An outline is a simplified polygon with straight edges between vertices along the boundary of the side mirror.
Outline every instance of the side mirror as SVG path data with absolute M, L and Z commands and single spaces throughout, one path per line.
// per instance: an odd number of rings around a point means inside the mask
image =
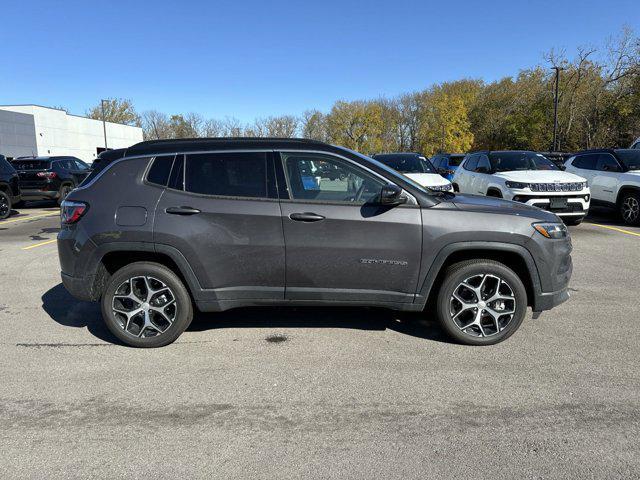
M 407 197 L 402 195 L 402 189 L 398 186 L 394 184 L 388 184 L 383 186 L 381 190 L 379 201 L 381 205 L 391 206 L 403 204 L 407 202 Z

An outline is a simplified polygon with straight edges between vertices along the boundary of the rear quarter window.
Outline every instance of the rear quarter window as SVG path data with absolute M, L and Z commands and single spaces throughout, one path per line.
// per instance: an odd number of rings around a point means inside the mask
M 147 180 L 148 182 L 162 186 L 167 186 L 174 158 L 174 154 L 169 156 L 159 156 L 155 158 L 147 176 Z

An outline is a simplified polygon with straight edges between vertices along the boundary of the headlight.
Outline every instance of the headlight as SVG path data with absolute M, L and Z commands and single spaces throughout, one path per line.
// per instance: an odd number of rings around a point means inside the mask
M 547 238 L 556 239 L 567 238 L 567 228 L 564 223 L 534 223 L 532 225 L 534 229 L 542 235 Z
M 529 187 L 529 183 L 516 182 L 506 181 L 506 187 L 512 189 L 524 189 Z

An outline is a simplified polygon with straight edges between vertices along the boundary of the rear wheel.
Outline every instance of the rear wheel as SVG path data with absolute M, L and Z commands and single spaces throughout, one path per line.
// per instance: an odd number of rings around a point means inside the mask
M 640 193 L 634 192 L 629 192 L 624 194 L 620 203 L 620 214 L 624 222 L 629 225 L 636 225 L 640 224 Z
M 10 215 L 12 206 L 10 197 L 3 191 L 0 191 L 0 220 L 8 218 Z
M 73 186 L 66 184 L 62 185 L 59 192 L 59 196 L 57 202 L 60 206 L 67 196 L 71 191 Z
M 527 305 L 527 297 L 526 290 L 522 281 L 515 272 L 503 264 L 490 260 L 468 260 L 453 265 L 447 269 L 444 280 L 437 299 L 438 320 L 446 332 L 454 339 L 461 343 L 469 345 L 491 345 L 505 340 L 519 328 L 525 316 Z
M 135 262 L 118 270 L 109 280 L 102 301 L 102 311 L 105 322 L 110 331 L 119 339 L 128 345 L 136 347 L 159 347 L 174 342 L 191 323 L 193 316 L 192 302 L 188 291 L 178 276 L 164 265 L 148 262 Z

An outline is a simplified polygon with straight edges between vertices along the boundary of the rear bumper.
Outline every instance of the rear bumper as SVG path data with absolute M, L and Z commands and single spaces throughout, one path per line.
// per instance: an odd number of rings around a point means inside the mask
M 22 195 L 22 200 L 45 200 L 49 199 L 51 200 L 55 200 L 59 198 L 59 191 L 46 191 L 35 189 L 24 189 L 21 191 Z
M 95 276 L 91 275 L 83 277 L 73 277 L 64 273 L 61 273 L 62 282 L 66 290 L 76 299 L 84 301 L 95 301 L 99 298 L 99 294 L 97 298 L 94 290 L 95 280 Z

